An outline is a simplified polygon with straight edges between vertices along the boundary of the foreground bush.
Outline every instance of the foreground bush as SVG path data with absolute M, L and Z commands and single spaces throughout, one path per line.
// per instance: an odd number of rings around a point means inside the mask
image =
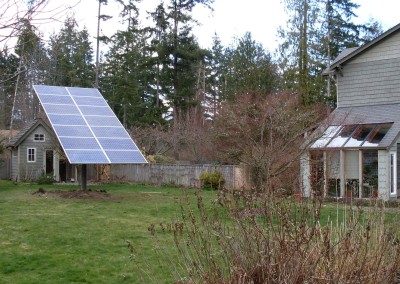
M 185 268 L 186 276 L 179 279 L 176 283 L 393 283 L 400 268 L 400 245 L 395 233 L 385 227 L 383 209 L 374 208 L 365 212 L 360 208 L 337 209 L 332 219 L 321 220 L 322 201 L 317 200 L 298 202 L 291 198 L 269 196 L 244 192 L 220 192 L 214 211 L 206 210 L 199 190 L 197 194 L 199 216 L 189 206 L 182 211 L 184 230 L 174 230 L 174 237 L 181 256 L 180 265 Z

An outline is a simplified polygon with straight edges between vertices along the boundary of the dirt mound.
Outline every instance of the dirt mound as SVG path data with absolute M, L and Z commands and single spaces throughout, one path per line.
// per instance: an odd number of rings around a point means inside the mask
M 42 188 L 40 188 L 36 191 L 31 194 L 42 196 L 46 196 L 46 197 L 51 195 L 67 199 L 80 199 L 101 200 L 110 199 L 111 195 L 104 190 L 94 190 L 90 189 L 86 190 L 46 190 Z

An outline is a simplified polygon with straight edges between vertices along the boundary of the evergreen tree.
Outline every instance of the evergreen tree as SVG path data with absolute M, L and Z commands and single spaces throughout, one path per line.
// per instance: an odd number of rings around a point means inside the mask
M 0 129 L 8 129 L 10 126 L 11 112 L 13 103 L 13 99 L 15 90 L 16 79 L 18 75 L 19 58 L 15 55 L 10 52 L 7 48 L 0 51 Z
M 32 85 L 43 83 L 46 75 L 48 61 L 43 43 L 36 29 L 29 21 L 25 20 L 22 27 L 18 39 L 15 51 L 19 58 L 19 62 L 13 95 L 13 99 L 11 115 L 10 128 L 19 128 L 26 122 L 35 118 L 39 110 L 39 106 L 38 101 L 32 90 Z
M 151 53 L 146 49 L 148 32 L 132 27 L 125 31 L 118 31 L 111 39 L 112 46 L 106 56 L 106 61 L 103 67 L 103 73 L 101 79 L 101 87 L 110 104 L 119 118 L 125 126 L 151 125 L 155 122 L 162 123 L 162 118 L 161 113 L 157 111 L 155 93 L 153 86 L 154 82 L 154 73 L 150 65 Z
M 329 95 L 326 86 L 330 87 L 330 83 L 320 76 L 322 72 L 329 64 L 344 48 L 358 46 L 375 37 L 381 32 L 380 26 L 377 22 L 373 21 L 369 23 L 358 25 L 353 22 L 356 16 L 355 10 L 360 6 L 349 0 L 303 0 L 299 1 L 291 0 L 284 0 L 285 7 L 290 16 L 286 29 L 280 29 L 279 33 L 282 40 L 279 49 L 281 59 L 280 66 L 283 72 L 285 87 L 292 90 L 299 95 L 303 104 L 309 104 L 318 101 L 326 101 L 335 102 L 335 97 Z
M 197 67 L 206 55 L 206 51 L 199 48 L 198 44 L 192 34 L 192 25 L 194 21 L 190 13 L 195 6 L 199 4 L 209 6 L 214 0 L 171 0 L 167 7 L 165 17 L 168 22 L 166 33 L 163 38 L 164 42 L 161 45 L 160 55 L 163 66 L 163 72 L 162 77 L 165 83 L 164 90 L 173 110 L 172 116 L 174 120 L 174 125 L 179 125 L 181 120 L 186 117 L 186 119 L 191 107 L 195 107 L 199 103 L 196 99 L 196 81 Z
M 357 47 L 378 36 L 382 31 L 379 23 L 373 20 L 367 23 L 359 24 L 354 23 L 354 20 L 357 16 L 355 12 L 361 5 L 357 4 L 350 0 L 326 0 L 326 14 L 327 20 L 326 20 L 329 37 L 329 42 L 330 60 L 332 60 L 338 56 L 340 52 L 346 48 Z
M 233 98 L 241 94 L 249 92 L 254 92 L 262 94 L 268 94 L 274 91 L 274 90 L 278 84 L 278 76 L 276 68 L 269 53 L 266 52 L 261 44 L 252 39 L 251 33 L 247 32 L 243 37 L 238 39 L 236 45 L 232 50 L 228 51 L 229 58 L 228 59 L 228 65 L 229 71 L 227 83 L 227 98 Z
M 269 94 L 277 90 L 279 83 L 279 76 L 277 72 L 277 67 L 269 53 L 265 50 L 261 44 L 252 39 L 251 33 L 247 32 L 242 37 L 238 39 L 229 47 L 223 47 L 218 37 L 214 37 L 213 45 L 210 51 L 212 55 L 209 79 L 210 84 L 209 93 L 209 97 L 218 104 L 222 101 L 227 100 L 234 100 L 238 96 L 249 92 L 261 94 Z
M 320 63 L 313 58 L 311 49 L 316 41 L 316 31 L 321 30 L 320 5 L 323 0 L 285 0 L 284 3 L 286 11 L 290 15 L 286 29 L 279 28 L 279 34 L 283 41 L 280 45 L 279 49 L 281 60 L 280 65 L 283 70 L 283 75 L 284 87 L 295 91 L 299 96 L 304 105 L 312 102 L 317 95 L 319 91 L 320 82 L 318 77 L 312 76 L 320 71 Z
M 133 0 L 123 4 L 123 8 L 121 15 L 124 22 L 127 23 L 127 29 L 123 31 L 118 31 L 110 40 L 111 46 L 109 51 L 106 55 L 106 61 L 103 65 L 103 70 L 101 84 L 102 90 L 117 115 L 126 127 L 139 126 L 147 126 L 155 124 L 163 124 L 162 109 L 162 104 L 158 96 L 156 88 L 156 79 L 155 60 L 153 55 L 154 51 L 149 44 L 151 35 L 150 29 L 147 28 L 143 29 L 139 27 L 137 20 L 137 10 Z
M 210 59 L 206 63 L 207 73 L 209 74 L 207 80 L 207 91 L 205 95 L 205 104 L 208 112 L 207 116 L 215 118 L 221 102 L 226 99 L 227 87 L 227 65 L 226 60 L 225 47 L 221 43 L 219 36 L 216 33 L 213 38 L 213 43 L 212 47 L 210 51 L 211 55 Z
M 49 54 L 51 66 L 50 78 L 48 83 L 54 85 L 84 87 L 93 87 L 95 79 L 95 69 L 93 63 L 93 51 L 89 39 L 89 35 L 86 28 L 80 31 L 74 18 L 68 18 L 65 22 L 63 27 L 59 33 L 51 36 Z

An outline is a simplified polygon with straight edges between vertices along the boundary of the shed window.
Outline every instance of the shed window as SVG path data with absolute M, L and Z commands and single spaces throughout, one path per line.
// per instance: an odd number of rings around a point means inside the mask
M 38 133 L 34 134 L 34 141 L 38 141 L 41 142 L 45 141 L 45 135 L 42 133 Z
M 35 162 L 36 162 L 36 149 L 34 148 L 28 148 L 27 151 L 27 161 L 32 163 Z

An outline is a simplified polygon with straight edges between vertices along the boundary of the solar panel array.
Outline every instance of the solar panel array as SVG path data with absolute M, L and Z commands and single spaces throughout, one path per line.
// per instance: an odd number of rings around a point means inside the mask
M 64 151 L 68 159 L 71 164 L 115 164 L 138 163 L 148 163 L 99 91 L 94 88 L 62 87 L 56 86 L 34 85 L 34 89 L 41 103 Z

